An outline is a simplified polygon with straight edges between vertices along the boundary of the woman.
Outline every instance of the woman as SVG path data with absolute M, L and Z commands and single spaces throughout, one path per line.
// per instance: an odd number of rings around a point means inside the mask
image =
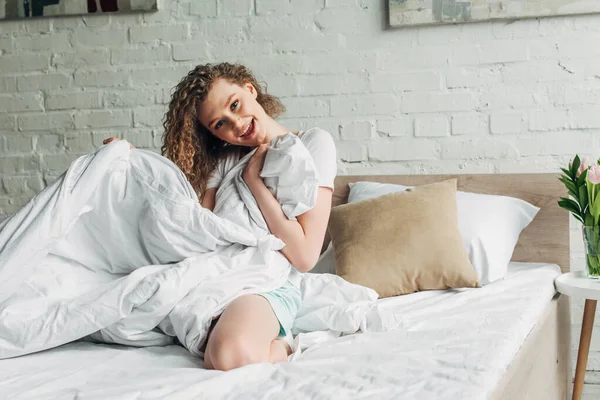
M 270 231 L 284 242 L 285 246 L 281 251 L 294 267 L 286 283 L 282 287 L 271 292 L 239 297 L 229 305 L 213 324 L 205 349 L 205 368 L 227 370 L 253 363 L 286 361 L 291 350 L 285 339 L 289 340 L 291 327 L 300 304 L 299 272 L 306 272 L 313 268 L 319 255 L 329 217 L 336 167 L 336 154 L 334 142 L 330 134 L 318 128 L 295 132 L 312 155 L 319 175 L 319 187 L 316 205 L 294 221 L 287 219 L 279 203 L 259 176 L 270 141 L 291 131 L 273 119 L 284 111 L 284 106 L 277 98 L 266 93 L 249 70 L 240 64 L 221 63 L 216 65 L 209 64 L 197 66 L 177 85 L 165 117 L 162 153 L 180 167 L 198 194 L 203 207 L 214 209 L 216 191 L 223 177 L 241 157 L 253 148 L 259 147 L 249 161 L 243 173 L 243 178 L 256 199 Z M 117 138 L 108 138 L 103 143 L 108 143 Z

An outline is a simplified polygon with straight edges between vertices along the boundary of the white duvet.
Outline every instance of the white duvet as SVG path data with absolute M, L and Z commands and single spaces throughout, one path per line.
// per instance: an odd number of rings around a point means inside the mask
M 78 342 L 36 354 L 0 361 L 0 398 L 18 400 L 41 399 L 133 400 L 150 399 L 274 399 L 324 399 L 483 400 L 489 398 L 529 333 L 544 312 L 554 294 L 553 280 L 561 271 L 556 265 L 530 264 L 510 264 L 507 278 L 478 289 L 436 290 L 377 300 L 377 307 L 384 318 L 394 322 L 394 328 L 387 332 L 369 332 L 352 334 L 326 341 L 316 333 L 307 334 L 302 340 L 309 348 L 289 363 L 251 365 L 227 372 L 204 370 L 201 359 L 192 355 L 179 345 L 139 348 Z
M 270 234 L 255 201 L 241 177 L 242 169 L 250 154 L 225 178 L 219 190 L 214 213 L 201 207 L 192 188 L 175 164 L 151 152 L 130 149 L 126 141 L 112 143 L 76 160 L 66 173 L 0 226 L 0 360 L 48 349 L 83 338 L 136 346 L 169 345 L 177 338 L 192 354 L 199 355 L 210 323 L 236 296 L 275 289 L 284 283 L 292 267 L 280 251 L 284 243 Z M 298 311 L 303 322 L 295 328 L 300 331 L 327 330 L 350 333 L 365 325 L 367 314 L 377 296 L 375 292 L 331 275 L 316 276 L 305 274 L 301 289 L 318 295 Z M 314 206 L 317 186 L 316 172 L 307 151 L 296 137 L 290 134 L 274 143 L 265 162 L 265 170 L 272 174 L 264 180 L 280 201 L 288 217 L 292 218 Z M 296 175 L 296 180 L 283 179 L 291 173 Z

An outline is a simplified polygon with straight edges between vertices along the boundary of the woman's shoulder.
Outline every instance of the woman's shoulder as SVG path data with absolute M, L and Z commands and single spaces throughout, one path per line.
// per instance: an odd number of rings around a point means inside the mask
M 308 149 L 309 148 L 315 146 L 320 148 L 324 147 L 329 148 L 333 147 L 335 150 L 335 144 L 332 135 L 326 130 L 318 127 L 314 127 L 307 130 L 298 132 L 298 136 Z

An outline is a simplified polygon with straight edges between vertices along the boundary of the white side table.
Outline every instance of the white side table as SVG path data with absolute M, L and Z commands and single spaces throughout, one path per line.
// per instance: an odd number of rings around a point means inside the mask
M 584 298 L 585 302 L 581 333 L 580 338 L 573 391 L 572 400 L 580 400 L 582 393 L 588 358 L 597 302 L 600 298 L 600 280 L 587 279 L 582 271 L 564 273 L 555 279 L 555 285 L 558 292 L 571 297 Z

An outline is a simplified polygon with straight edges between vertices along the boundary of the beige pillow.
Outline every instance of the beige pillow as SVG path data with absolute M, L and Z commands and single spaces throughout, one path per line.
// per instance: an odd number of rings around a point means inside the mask
M 332 208 L 329 226 L 329 231 L 335 252 L 336 273 L 348 281 L 374 289 L 383 298 L 425 290 L 479 286 L 478 278 L 464 249 L 458 227 L 456 198 L 457 180 L 451 180 L 418 187 L 404 192 L 393 193 L 376 198 Z

